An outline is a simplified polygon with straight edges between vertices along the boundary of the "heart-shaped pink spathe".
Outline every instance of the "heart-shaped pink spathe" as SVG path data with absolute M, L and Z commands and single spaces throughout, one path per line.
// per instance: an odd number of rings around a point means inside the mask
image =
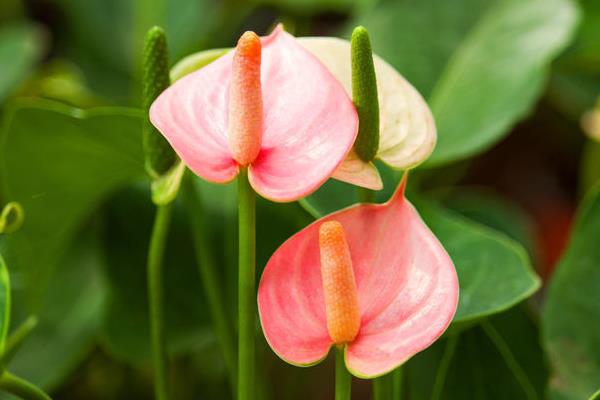
M 290 35 L 279 26 L 269 36 L 261 38 L 262 50 L 261 78 L 263 102 L 263 131 L 261 148 L 257 158 L 249 166 L 249 180 L 254 189 L 264 197 L 277 201 L 293 201 L 310 194 L 326 181 L 352 148 L 358 130 L 358 117 L 350 99 L 341 85 L 321 63 L 318 59 L 306 50 Z M 240 167 L 233 157 L 228 145 L 229 92 L 231 79 L 233 52 L 230 52 L 209 65 L 180 79 L 159 96 L 150 108 L 150 120 L 166 138 L 186 165 L 195 173 L 206 180 L 218 183 L 229 182 L 237 176 Z
M 287 240 L 272 256 L 263 272 L 258 291 L 258 305 L 262 327 L 266 338 L 272 349 L 283 359 L 291 364 L 305 366 L 314 364 L 325 358 L 333 343 L 328 334 L 319 257 L 319 227 L 323 222 L 335 220 L 342 224 L 350 250 L 357 287 L 361 318 L 361 325 L 356 339 L 346 345 L 345 356 L 347 368 L 358 377 L 371 378 L 387 373 L 432 344 L 448 327 L 457 309 L 459 288 L 456 272 L 451 259 L 437 239 L 424 223 L 414 208 L 404 196 L 405 178 L 391 199 L 386 204 L 360 204 L 329 215 L 313 223 Z

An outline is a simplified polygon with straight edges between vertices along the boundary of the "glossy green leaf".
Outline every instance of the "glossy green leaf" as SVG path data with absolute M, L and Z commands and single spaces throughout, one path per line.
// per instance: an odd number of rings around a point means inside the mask
M 444 246 L 453 260 L 458 273 L 460 288 L 459 306 L 453 322 L 466 321 L 504 311 L 532 295 L 540 287 L 540 280 L 532 269 L 526 252 L 517 242 L 494 230 L 474 222 L 451 211 L 442 208 L 430 202 L 417 201 L 416 205 L 423 219 Z
M 2 72 L 0 75 L 0 103 L 23 81 L 32 70 L 34 65 L 40 57 L 43 47 L 42 35 L 38 27 L 28 24 L 16 24 L 4 25 L 0 27 L 0 64 L 2 67 Z
M 600 65 L 597 61 L 600 56 L 600 3 L 595 0 L 580 0 L 578 3 L 582 11 L 582 18 L 575 39 L 564 53 L 555 63 L 549 85 L 548 96 L 553 105 L 565 114 L 574 120 L 578 120 L 584 112 L 592 108 L 600 92 Z
M 6 345 L 6 341 L 10 324 L 11 298 L 10 287 L 10 283 L 8 269 L 4 260 L 0 254 L 0 354 L 4 353 Z
M 596 400 L 600 399 L 600 389 L 592 395 L 589 399 L 590 400 Z
M 597 285 L 600 280 L 600 248 L 597 241 L 600 236 L 600 187 L 596 186 L 583 203 L 578 214 L 570 243 L 551 280 L 543 313 L 543 334 L 544 344 L 553 368 L 553 376 L 551 380 L 550 389 L 553 399 L 589 398 L 598 388 L 600 373 L 600 323 L 600 292 Z
M 461 0 L 452 2 L 404 0 L 385 2 L 353 23 L 366 26 L 371 35 L 374 51 L 394 65 L 428 100 L 434 114 L 438 130 L 438 145 L 426 165 L 438 165 L 465 158 L 488 148 L 509 132 L 512 125 L 527 114 L 543 88 L 550 62 L 567 43 L 577 22 L 577 8 L 571 0 Z
M 96 332 L 100 319 L 100 308 L 105 291 L 101 280 L 97 279 L 96 267 L 98 255 L 92 255 L 72 243 L 81 241 L 78 233 L 94 212 L 114 191 L 145 175 L 141 141 L 141 118 L 137 110 L 107 108 L 84 111 L 63 106 L 53 102 L 32 100 L 16 104 L 9 112 L 0 150 L 0 170 L 3 196 L 7 199 L 19 201 L 28 215 L 21 229 L 6 238 L 3 248 L 7 260 L 18 274 L 12 278 L 20 283 L 13 302 L 21 309 L 22 318 L 32 314 L 40 315 L 40 326 L 31 339 L 14 360 L 15 372 L 45 386 L 57 384 L 85 354 Z M 74 257 L 79 254 L 83 259 L 78 266 Z M 48 370 L 48 365 L 52 365 L 52 374 Z
M 479 325 L 439 341 L 430 348 L 411 359 L 404 367 L 405 387 L 404 399 L 454 400 L 484 399 L 489 400 L 543 400 L 548 373 L 544 360 L 544 355 L 538 340 L 538 330 L 537 323 L 526 309 L 522 306 L 485 320 Z
M 531 267 L 527 254 L 521 245 L 503 234 L 473 221 L 421 197 L 417 197 L 417 201 L 413 201 L 425 222 L 442 243 L 453 260 L 458 274 L 460 287 L 459 306 L 453 322 L 465 322 L 502 311 L 518 303 L 533 294 L 540 286 L 539 279 Z M 356 189 L 349 185 L 330 180 L 314 194 L 300 202 L 313 216 L 318 217 L 348 206 L 354 202 Z M 380 166 L 380 171 L 385 184 L 385 192 L 391 192 L 396 185 L 398 175 Z M 409 199 L 415 200 L 410 196 L 410 178 L 409 181 Z
M 440 199 L 444 206 L 470 219 L 506 235 L 523 246 L 531 256 L 535 256 L 537 251 L 534 222 L 517 204 L 513 203 L 490 190 L 474 187 L 455 187 L 451 192 Z

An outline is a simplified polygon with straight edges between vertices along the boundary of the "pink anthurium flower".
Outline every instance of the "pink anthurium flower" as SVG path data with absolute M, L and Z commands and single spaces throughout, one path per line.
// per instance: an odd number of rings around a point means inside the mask
M 209 181 L 221 183 L 233 180 L 241 169 L 247 166 L 250 183 L 260 195 L 276 201 L 292 201 L 308 195 L 322 184 L 342 162 L 351 149 L 357 134 L 358 118 L 352 102 L 341 85 L 322 63 L 279 26 L 269 36 L 261 38 L 250 32 L 243 35 L 236 49 L 203 68 L 192 73 L 177 81 L 160 95 L 150 109 L 150 120 L 166 138 L 187 166 L 199 176 Z
M 404 196 L 405 178 L 391 200 L 384 204 L 361 204 L 329 215 L 310 225 L 287 240 L 271 257 L 262 276 L 258 292 L 258 305 L 262 327 L 269 345 L 282 359 L 294 365 L 307 366 L 318 362 L 326 357 L 331 346 L 345 346 L 345 360 L 348 370 L 357 377 L 370 378 L 387 373 L 432 344 L 448 327 L 457 309 L 459 288 L 456 272 L 450 257 Z

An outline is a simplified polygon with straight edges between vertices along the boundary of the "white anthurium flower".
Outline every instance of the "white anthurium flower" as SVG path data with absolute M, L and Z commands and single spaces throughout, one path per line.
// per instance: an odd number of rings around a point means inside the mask
M 380 138 L 379 147 L 376 157 L 394 169 L 406 170 L 415 167 L 426 159 L 434 149 L 437 136 L 434 120 L 430 109 L 418 91 L 390 65 L 374 53 L 374 64 L 377 81 L 378 95 L 380 110 Z M 352 90 L 351 45 L 349 41 L 333 37 L 303 37 L 298 39 L 301 44 L 321 61 L 340 82 L 351 96 Z M 351 151 L 347 158 L 333 174 L 336 179 L 377 190 L 383 186 L 375 165 L 363 161 Z

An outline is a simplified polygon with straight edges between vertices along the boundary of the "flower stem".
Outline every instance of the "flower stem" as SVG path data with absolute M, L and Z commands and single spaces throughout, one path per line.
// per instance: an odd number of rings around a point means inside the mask
M 150 244 L 148 256 L 147 270 L 148 278 L 148 289 L 150 313 L 150 322 L 154 371 L 155 400 L 168 400 L 167 362 L 168 364 L 164 328 L 162 274 L 162 261 L 166 243 L 171 214 L 171 204 L 158 206 L 157 209 Z
M 0 389 L 17 396 L 25 400 L 51 400 L 51 397 L 39 388 L 31 383 L 12 374 L 5 370 L 0 377 Z
M 400 366 L 391 373 L 392 377 L 392 395 L 391 399 L 400 400 L 402 396 L 403 378 L 403 368 L 404 367 Z
M 350 374 L 346 368 L 344 358 L 344 348 L 336 348 L 336 376 L 335 380 L 336 384 L 335 395 L 335 400 L 351 400 L 351 386 L 352 378 Z
M 227 318 L 229 314 L 225 307 L 225 302 L 222 296 L 222 287 L 217 276 L 213 256 L 207 242 L 209 237 L 204 227 L 202 201 L 191 179 L 187 177 L 184 181 L 183 193 L 186 206 L 191 218 L 192 233 L 198 268 L 211 317 L 225 364 L 229 374 L 231 384 L 235 396 L 235 387 L 237 382 L 236 357 L 234 338 L 232 334 L 231 322 Z
M 255 277 L 256 220 L 255 205 L 255 194 L 249 183 L 247 170 L 243 168 L 238 177 L 238 213 L 239 235 L 239 266 L 238 299 L 239 326 L 238 349 L 238 400 L 250 400 L 254 399 L 255 339 L 255 310 L 256 306 Z
M 392 380 L 390 379 L 390 375 L 386 375 L 373 379 L 373 400 L 381 400 L 392 399 Z
M 358 194 L 358 199 L 360 203 L 374 203 L 376 199 L 376 192 L 372 190 L 365 188 L 359 187 L 357 188 Z
M 19 327 L 17 327 L 11 335 L 7 338 L 4 350 L 0 358 L 0 365 L 7 365 L 11 361 L 13 357 L 21 347 L 23 343 L 29 336 L 33 330 L 34 330 L 38 323 L 37 317 L 33 316 L 29 316 Z

